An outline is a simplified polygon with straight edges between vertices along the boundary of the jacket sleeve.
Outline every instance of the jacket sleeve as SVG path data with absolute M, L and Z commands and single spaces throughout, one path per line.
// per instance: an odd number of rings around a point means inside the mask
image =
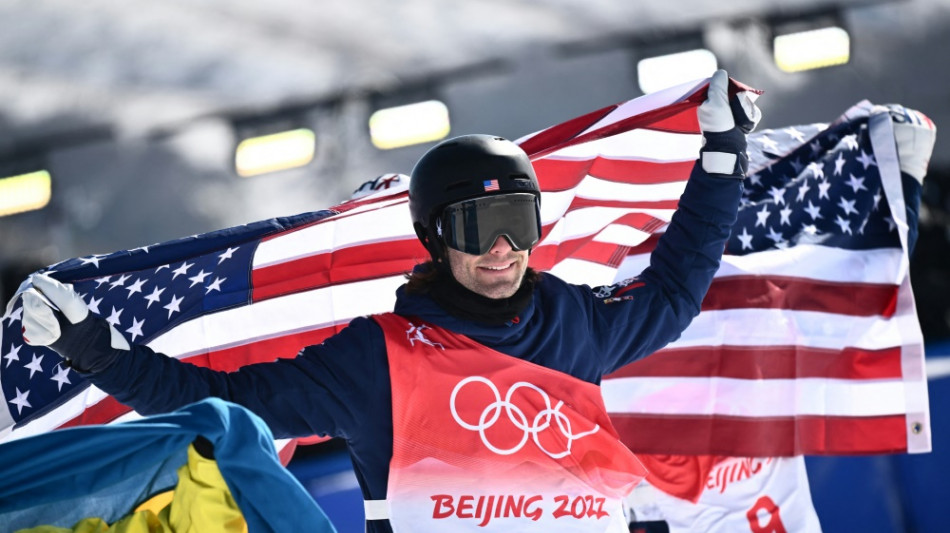
M 736 220 L 742 189 L 742 180 L 709 175 L 696 163 L 667 230 L 660 238 L 650 257 L 650 264 L 640 275 L 608 287 L 597 288 L 588 294 L 593 337 L 607 373 L 656 351 L 677 338 L 699 312 L 701 303 L 719 266 L 731 228 Z
M 364 412 L 373 396 L 366 391 L 379 390 L 376 381 L 382 372 L 388 374 L 382 330 L 369 318 L 357 318 L 339 333 L 317 345 L 305 347 L 295 358 L 249 365 L 232 372 L 216 371 L 164 356 L 138 344 L 104 370 L 83 376 L 95 385 L 143 415 L 167 412 L 207 397 L 216 397 L 244 406 L 262 418 L 277 438 L 319 435 L 347 438 L 349 428 L 356 427 L 355 412 Z

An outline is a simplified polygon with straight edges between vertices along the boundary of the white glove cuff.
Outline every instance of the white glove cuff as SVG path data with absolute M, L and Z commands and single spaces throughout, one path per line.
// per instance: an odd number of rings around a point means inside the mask
M 119 350 L 130 350 L 131 346 L 125 337 L 114 327 L 110 323 L 110 344 L 112 348 Z
M 728 153 L 718 152 L 703 152 L 701 155 L 702 167 L 704 171 L 710 174 L 720 174 L 733 175 L 735 170 L 737 161 L 737 155 Z

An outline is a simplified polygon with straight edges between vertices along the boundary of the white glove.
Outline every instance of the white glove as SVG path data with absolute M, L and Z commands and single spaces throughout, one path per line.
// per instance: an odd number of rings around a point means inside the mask
M 887 104 L 893 124 L 901 171 L 910 175 L 922 183 L 925 176 L 935 143 L 936 125 L 924 114 L 897 104 Z
M 64 328 L 76 325 L 86 320 L 89 315 L 89 311 L 84 301 L 74 290 L 71 284 L 64 284 L 45 274 L 33 274 L 32 279 L 32 286 L 22 294 L 23 306 L 22 324 L 24 341 L 33 346 L 50 346 L 69 360 L 72 354 L 66 354 L 59 351 L 61 347 L 53 345 L 62 337 Z M 130 346 L 127 340 L 110 324 L 110 344 L 113 349 L 129 350 Z
M 752 131 L 761 118 L 761 112 L 754 102 L 757 95 L 748 91 L 740 91 L 731 100 L 728 95 L 729 83 L 728 75 L 725 70 L 719 69 L 711 76 L 706 98 L 697 111 L 698 120 L 704 136 L 704 148 L 701 155 L 703 169 L 708 173 L 738 176 L 744 175 L 747 163 L 745 135 Z
M 29 344 L 35 346 L 48 346 L 61 337 L 60 323 L 56 313 L 60 313 L 68 319 L 71 324 L 77 324 L 88 316 L 88 309 L 84 302 L 74 291 L 71 285 L 65 285 L 54 279 L 44 274 L 37 274 L 32 277 L 33 286 L 27 289 L 22 295 L 23 307 L 23 315 L 22 319 L 24 340 Z

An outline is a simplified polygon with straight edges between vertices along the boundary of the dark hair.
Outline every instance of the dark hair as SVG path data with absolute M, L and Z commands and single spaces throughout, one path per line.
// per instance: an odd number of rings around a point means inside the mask
M 439 270 L 434 261 L 430 260 L 418 266 L 410 272 L 405 275 L 407 279 L 406 290 L 408 294 L 424 294 L 428 293 L 433 285 L 440 282 L 440 274 Z M 540 273 L 529 266 L 526 270 L 522 283 L 529 283 L 533 284 L 539 281 L 540 277 Z

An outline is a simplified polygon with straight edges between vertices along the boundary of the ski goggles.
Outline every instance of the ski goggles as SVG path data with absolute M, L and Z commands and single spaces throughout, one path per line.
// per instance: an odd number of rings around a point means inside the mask
M 515 250 L 528 250 L 539 241 L 541 228 L 539 210 L 536 195 L 528 193 L 512 193 L 482 197 L 458 202 L 446 207 L 437 222 L 437 232 L 449 247 L 468 254 L 481 255 L 489 251 L 500 236 L 505 236 Z

